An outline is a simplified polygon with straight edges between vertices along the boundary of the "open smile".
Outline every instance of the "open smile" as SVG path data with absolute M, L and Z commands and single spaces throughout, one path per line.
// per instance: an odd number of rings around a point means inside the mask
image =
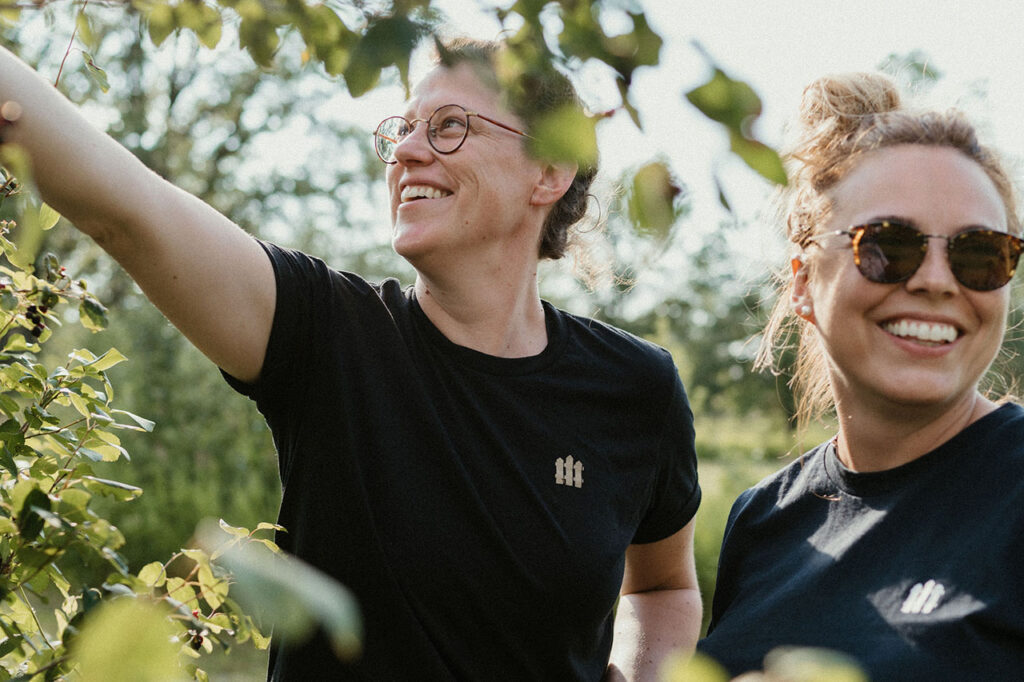
M 423 185 L 411 185 L 404 187 L 401 191 L 400 200 L 403 204 L 411 201 L 439 199 L 450 196 L 452 192 L 434 187 Z
M 913 320 L 901 319 L 887 322 L 881 325 L 886 332 L 894 336 L 926 343 L 942 345 L 954 342 L 960 334 L 954 326 L 946 323 L 928 322 Z

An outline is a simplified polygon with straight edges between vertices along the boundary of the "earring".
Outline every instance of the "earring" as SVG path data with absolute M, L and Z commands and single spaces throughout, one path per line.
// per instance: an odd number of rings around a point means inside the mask
M 812 307 L 807 304 L 801 304 L 797 309 L 797 313 L 799 317 L 805 318 L 809 317 L 812 311 Z

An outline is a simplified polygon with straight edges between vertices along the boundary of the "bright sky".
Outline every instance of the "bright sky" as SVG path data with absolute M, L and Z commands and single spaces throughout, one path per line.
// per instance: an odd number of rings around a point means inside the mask
M 711 178 L 712 168 L 721 174 L 725 189 L 740 218 L 753 220 L 764 205 L 767 185 L 727 153 L 726 135 L 685 101 L 683 93 L 708 79 L 711 70 L 693 44 L 696 39 L 730 76 L 748 82 L 762 98 L 764 113 L 754 131 L 768 144 L 778 144 L 784 123 L 795 113 L 803 86 L 821 75 L 840 71 L 875 70 L 889 55 L 921 50 L 944 76 L 926 102 L 942 108 L 956 105 L 966 110 L 986 133 L 985 139 L 1011 158 L 1024 157 L 1024 135 L 1020 121 L 1024 110 L 1024 3 L 1001 0 L 790 0 L 771 2 L 744 0 L 640 0 L 652 27 L 665 39 L 660 66 L 637 73 L 635 99 L 645 119 L 646 135 L 638 132 L 623 112 L 599 129 L 603 167 L 616 170 L 645 163 L 660 152 L 692 190 L 694 213 L 687 226 L 712 228 L 728 215 L 719 207 Z M 498 25 L 487 14 L 469 9 L 488 5 L 470 0 L 434 0 L 453 17 L 453 29 L 481 38 L 495 38 Z M 757 254 L 771 246 L 771 239 L 758 243 L 765 230 L 753 232 L 749 244 Z M 749 267 L 759 270 L 764 266 L 754 258 Z M 602 109 L 615 99 L 597 103 Z

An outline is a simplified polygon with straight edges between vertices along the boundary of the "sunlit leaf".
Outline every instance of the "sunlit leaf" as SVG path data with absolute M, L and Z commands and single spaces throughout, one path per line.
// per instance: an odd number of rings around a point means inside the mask
M 83 476 L 87 489 L 105 495 L 111 496 L 122 501 L 134 499 L 143 493 L 142 489 L 136 486 L 117 481 L 98 478 L 91 476 Z
M 40 226 L 43 231 L 48 230 L 55 226 L 61 217 L 58 212 L 47 204 L 44 203 L 40 206 L 39 213 Z
M 178 646 L 174 641 L 175 630 L 163 608 L 141 599 L 122 597 L 104 603 L 89 614 L 73 643 L 72 656 L 77 663 L 81 682 L 161 682 L 180 677 L 178 666 Z
M 166 570 L 161 562 L 155 561 L 148 564 L 141 569 L 138 574 L 139 579 L 151 587 L 158 587 L 163 586 L 167 578 Z
M 548 161 L 577 163 L 582 166 L 595 163 L 598 155 L 595 128 L 595 120 L 574 107 L 565 107 L 540 117 L 531 127 L 531 138 L 528 146 L 537 157 Z
M 777 152 L 763 143 L 745 137 L 731 130 L 730 134 L 731 150 L 736 154 L 751 168 L 767 179 L 779 185 L 786 185 L 788 181 L 782 161 Z
M 136 424 L 136 427 L 132 427 L 124 424 L 118 424 L 119 427 L 124 428 L 134 428 L 134 429 L 148 432 L 152 432 L 155 426 L 155 422 L 149 420 L 124 410 L 116 409 L 111 411 L 113 414 L 126 416 Z
M 92 56 L 87 52 L 82 52 L 84 61 L 89 72 L 93 79 L 104 93 L 108 92 L 110 87 L 107 76 L 105 71 L 96 64 Z
M 235 582 L 230 593 L 247 612 L 260 614 L 261 622 L 271 623 L 275 632 L 294 642 L 303 641 L 318 624 L 328 638 L 336 655 L 343 659 L 350 659 L 361 651 L 362 631 L 361 620 L 355 599 L 347 589 L 323 573 L 297 559 L 259 549 L 255 543 L 231 547 L 222 554 L 221 563 L 233 573 Z M 207 527 L 199 532 L 202 544 L 209 550 L 223 543 L 223 534 Z
M 749 118 L 758 116 L 761 112 L 761 104 L 760 99 L 748 84 L 732 79 L 719 69 L 715 68 L 711 79 L 702 85 L 687 92 L 686 96 L 689 101 L 708 117 L 738 131 L 742 131 Z
M 813 682 L 819 680 L 829 680 L 829 682 L 868 682 L 868 677 L 858 665 L 854 659 L 847 655 L 831 649 L 806 647 L 794 648 L 782 647 L 769 652 L 765 658 L 765 671 L 769 678 L 799 682 Z
M 255 62 L 262 67 L 268 68 L 272 66 L 274 56 L 279 45 L 280 39 L 274 25 L 262 19 L 252 19 L 243 17 L 238 30 L 239 42 L 242 47 L 247 50 Z
M 104 371 L 128 359 L 116 349 L 112 348 L 91 363 L 91 367 L 100 371 Z
M 638 232 L 664 240 L 668 237 L 680 214 L 677 202 L 683 192 L 682 188 L 676 183 L 667 167 L 662 162 L 653 162 L 639 169 L 633 177 L 628 198 L 628 210 L 631 221 Z
M 79 307 L 80 317 L 82 325 L 91 331 L 100 331 L 106 327 L 108 323 L 107 318 L 107 309 L 97 300 L 91 296 L 85 295 L 81 300 Z
M 146 16 L 149 36 L 155 45 L 159 47 L 164 41 L 176 28 L 174 13 L 173 9 L 170 5 L 163 3 L 154 3 Z
M 211 608 L 216 609 L 220 608 L 228 594 L 229 590 L 228 582 L 225 579 L 215 576 L 209 564 L 200 565 L 197 577 L 200 584 L 200 590 L 203 598 Z
M 91 49 L 95 49 L 97 45 L 97 39 L 88 15 L 85 11 L 80 10 L 76 17 L 76 25 L 77 31 L 75 35 L 80 41 Z

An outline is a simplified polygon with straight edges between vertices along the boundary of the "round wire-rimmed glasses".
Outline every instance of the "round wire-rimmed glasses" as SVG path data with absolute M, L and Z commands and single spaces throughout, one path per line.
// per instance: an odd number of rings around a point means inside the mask
M 470 111 L 457 104 L 448 104 L 438 108 L 426 119 L 415 119 L 411 121 L 401 116 L 393 116 L 383 119 L 373 134 L 375 150 L 380 159 L 387 164 L 396 164 L 395 152 L 398 144 L 415 131 L 416 125 L 421 122 L 427 122 L 427 141 L 434 150 L 441 154 L 451 154 L 457 151 L 465 141 L 470 130 L 469 118 L 474 116 L 520 136 L 529 137 L 527 133 L 476 112 Z

